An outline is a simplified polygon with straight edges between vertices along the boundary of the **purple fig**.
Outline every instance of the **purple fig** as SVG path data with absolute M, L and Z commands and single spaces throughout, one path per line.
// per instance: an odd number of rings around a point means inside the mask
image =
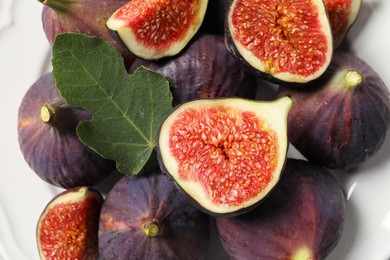
M 172 181 L 163 173 L 157 171 L 152 173 L 122 177 L 111 189 L 103 205 L 100 217 L 99 236 L 99 242 L 100 258 L 105 259 L 201 259 L 205 257 L 210 239 L 209 224 L 209 216 L 199 211 L 188 203 L 187 199 L 182 195 Z
M 17 128 L 18 132 L 18 138 L 21 151 L 26 161 L 33 171 L 41 178 L 47 182 L 54 185 L 65 188 L 70 188 L 78 186 L 87 186 L 94 185 L 102 180 L 115 169 L 115 162 L 105 159 L 81 142 L 76 133 L 76 128 L 80 121 L 91 120 L 91 115 L 87 111 L 69 106 L 60 95 L 56 87 L 51 73 L 49 72 L 36 79 L 37 80 L 27 91 L 19 107 Z
M 347 169 L 356 168 L 377 152 L 384 142 L 390 123 L 390 94 L 389 90 L 381 78 L 369 64 L 353 54 L 338 51 L 334 55 L 331 65 L 321 78 L 306 88 L 293 88 L 289 86 L 281 86 L 278 90 L 278 96 L 289 96 L 294 102 L 288 118 L 288 136 L 290 141 L 298 151 L 308 159 L 319 164 L 330 168 Z
M 330 171 L 311 162 L 289 158 L 279 184 L 271 194 L 255 209 L 245 214 L 231 218 L 216 218 L 216 225 L 220 240 L 227 253 L 234 259 L 284 259 L 288 260 L 307 259 L 324 259 L 335 247 L 341 238 L 345 216 L 345 198 L 341 187 L 337 179 Z
M 169 80 L 174 101 L 174 105 L 195 99 L 202 98 L 208 98 L 238 96 L 248 98 L 254 98 L 256 94 L 257 86 L 256 78 L 245 71 L 238 61 L 235 60 L 227 50 L 222 35 L 203 35 L 194 39 L 184 51 L 173 59 L 163 59 L 156 61 L 150 61 L 139 59 L 135 60 L 129 70 L 130 74 L 138 67 L 142 65 L 161 74 Z
M 106 21 L 116 9 L 117 9 L 129 1 L 127 0 L 110 0 L 106 1 L 86 0 L 77 0 L 73 1 L 65 0 L 38 0 L 44 5 L 42 11 L 42 22 L 44 31 L 50 44 L 53 44 L 56 36 L 61 33 L 70 32 L 87 34 L 87 35 L 99 37 L 113 45 L 122 55 L 127 66 L 131 64 L 135 56 L 125 47 L 117 35 L 109 30 L 106 26 Z

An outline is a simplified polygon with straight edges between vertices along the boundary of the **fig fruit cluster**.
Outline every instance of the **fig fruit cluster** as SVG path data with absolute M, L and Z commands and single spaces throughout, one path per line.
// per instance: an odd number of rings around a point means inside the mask
M 113 184 L 105 183 L 106 177 L 115 173 L 115 161 L 106 160 L 79 140 L 75 129 L 80 122 L 91 119 L 89 112 L 69 105 L 59 94 L 50 72 L 43 74 L 27 91 L 20 105 L 17 125 L 20 148 L 27 163 L 40 178 L 48 183 L 66 189 L 47 204 L 37 224 L 37 243 L 41 259 L 173 259 L 206 259 L 210 250 L 210 224 L 215 223 L 218 239 L 229 256 L 235 259 L 324 259 L 336 246 L 341 238 L 345 216 L 345 199 L 341 185 L 331 169 L 345 170 L 358 167 L 381 148 L 390 124 L 390 93 L 385 83 L 370 65 L 354 54 L 338 50 L 348 31 L 358 16 L 361 0 L 300 0 L 296 1 L 208 0 L 177 1 L 134 0 L 130 2 L 117 0 L 98 2 L 91 0 L 46 0 L 42 12 L 43 28 L 51 44 L 58 33 L 75 32 L 100 37 L 113 45 L 122 55 L 128 73 L 142 65 L 161 74 L 169 80 L 175 108 L 160 127 L 156 150 L 158 165 L 133 176 L 122 176 Z M 266 102 L 260 91 L 266 81 L 277 87 L 272 100 Z M 290 142 L 306 159 L 286 158 Z M 99 190 L 99 185 L 106 186 L 107 190 Z

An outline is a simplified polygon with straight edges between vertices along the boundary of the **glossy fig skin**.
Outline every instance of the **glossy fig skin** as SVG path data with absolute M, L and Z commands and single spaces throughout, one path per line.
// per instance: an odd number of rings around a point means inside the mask
M 280 183 L 264 202 L 252 211 L 234 218 L 216 218 L 216 225 L 220 240 L 227 253 L 234 259 L 324 259 L 333 250 L 340 240 L 343 230 L 345 215 L 345 197 L 337 178 L 327 169 L 307 161 L 289 158 Z M 296 257 L 300 254 L 301 258 Z
M 115 168 L 115 162 L 103 158 L 80 141 L 76 132 L 76 127 L 80 121 L 91 120 L 91 115 L 86 111 L 68 106 L 59 94 L 50 71 L 44 74 L 35 81 L 27 91 L 24 96 L 19 107 L 17 127 L 19 145 L 24 158 L 30 167 L 40 178 L 49 183 L 64 188 L 70 188 L 80 186 L 91 186 L 96 184 L 102 180 L 112 172 Z M 51 117 L 49 122 L 43 122 L 41 116 L 41 110 L 43 107 L 48 111 L 52 109 L 55 113 Z
M 211 98 L 237 96 L 247 98 L 254 98 L 256 94 L 257 79 L 252 75 L 246 72 L 243 68 L 240 63 L 235 60 L 226 49 L 223 36 L 219 35 L 204 34 L 195 39 L 177 56 L 156 61 L 148 61 L 141 59 L 136 59 L 130 68 L 128 73 L 132 73 L 137 68 L 142 65 L 163 75 L 169 82 L 173 97 L 173 105 L 177 105 L 184 102 L 200 98 Z
M 118 181 L 109 192 L 103 205 L 100 217 L 99 236 L 99 242 L 100 258 L 105 259 L 204 259 L 210 241 L 209 216 L 199 211 L 188 203 L 187 199 L 180 193 L 172 181 L 159 170 L 148 174 L 125 176 Z M 159 230 L 147 230 L 148 224 L 157 224 Z
M 44 31 L 50 44 L 53 44 L 56 36 L 61 33 L 70 32 L 87 34 L 87 35 L 99 37 L 108 42 L 117 49 L 119 53 L 123 56 L 126 66 L 131 64 L 135 57 L 124 45 L 116 34 L 109 30 L 106 26 L 106 21 L 114 11 L 129 1 L 125 0 L 110 0 L 106 1 L 86 0 L 78 0 L 74 1 L 62 0 L 38 0 L 43 4 L 41 18 Z
M 364 61 L 353 54 L 337 51 L 329 68 L 320 79 L 307 88 L 302 89 L 280 86 L 277 96 L 289 96 L 294 102 L 288 118 L 288 131 L 289 139 L 293 146 L 308 159 L 326 167 L 340 169 L 352 169 L 357 167 L 377 152 L 382 145 L 390 125 L 390 96 L 388 88 L 377 73 Z M 349 83 L 345 83 L 347 78 L 352 81 L 357 80 L 359 73 L 362 77 L 362 82 L 353 86 Z

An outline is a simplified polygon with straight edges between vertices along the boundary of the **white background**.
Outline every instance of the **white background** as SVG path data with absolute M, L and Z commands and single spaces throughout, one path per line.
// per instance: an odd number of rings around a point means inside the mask
M 38 217 L 49 200 L 61 190 L 45 183 L 30 170 L 19 150 L 16 128 L 17 112 L 21 99 L 29 87 L 42 73 L 50 70 L 50 47 L 43 32 L 41 21 L 41 4 L 35 0 L 0 0 L 0 132 L 0 260 L 11 260 L 38 259 L 35 238 L 35 228 Z M 347 217 L 342 240 L 328 259 L 333 260 L 355 260 L 359 259 L 386 260 L 390 258 L 390 139 L 388 136 L 381 150 L 361 167 L 352 173 L 336 173 L 340 179 L 348 196 Z M 350 31 L 348 40 L 351 45 L 351 50 L 370 64 L 382 77 L 386 84 L 390 87 L 390 2 L 386 0 L 365 0 L 358 19 Z M 293 157 L 300 156 L 291 148 L 289 155 Z

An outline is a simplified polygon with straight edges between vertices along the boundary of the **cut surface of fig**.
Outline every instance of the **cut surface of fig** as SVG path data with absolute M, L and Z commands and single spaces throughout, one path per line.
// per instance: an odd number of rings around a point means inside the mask
M 39 254 L 41 259 L 96 259 L 98 255 L 98 229 L 100 212 L 103 201 L 102 195 L 96 190 L 86 187 L 80 187 L 67 190 L 59 194 L 50 201 L 42 213 L 37 224 L 37 242 Z
M 333 36 L 334 48 L 338 48 L 342 43 L 344 39 L 350 28 L 356 20 L 358 16 L 361 6 L 362 0 L 323 0 L 327 10 L 330 22 Z
M 233 0 L 227 15 L 226 31 L 227 45 L 230 51 L 254 71 L 265 79 L 289 82 L 306 83 L 320 76 L 326 69 L 330 62 L 333 51 L 333 43 L 331 30 L 326 9 L 322 0 L 277 1 L 273 0 L 264 1 L 248 0 Z
M 342 234 L 345 217 L 346 203 L 342 188 L 338 180 L 330 171 L 311 162 L 288 158 L 279 184 L 265 200 L 258 207 L 247 213 L 236 217 L 228 218 L 216 218 L 216 225 L 222 246 L 232 259 L 281 259 L 292 260 L 325 259 L 339 242 Z
M 124 43 L 133 54 L 145 59 L 158 59 L 167 56 L 171 56 L 176 54 L 182 50 L 198 30 L 202 23 L 207 8 L 208 0 L 192 0 L 188 1 L 176 0 L 132 0 L 120 8 L 107 20 L 106 24 L 108 28 L 117 32 Z
M 377 152 L 383 144 L 390 125 L 390 92 L 378 73 L 365 61 L 353 54 L 338 51 L 333 54 L 333 59 L 328 69 L 321 78 L 306 89 L 294 88 L 290 86 L 279 86 L 277 97 L 287 96 L 292 99 L 293 105 L 288 116 L 288 134 L 291 144 L 304 156 L 309 160 L 330 168 L 343 169 L 349 169 L 356 168 Z
M 270 102 L 249 100 L 237 98 L 225 98 L 223 99 L 204 99 L 184 103 L 176 108 L 163 123 L 160 131 L 158 145 L 158 152 L 161 168 L 172 177 L 197 206 L 211 214 L 238 214 L 247 210 L 266 196 L 279 180 L 279 176 L 284 164 L 288 145 L 286 134 L 287 115 L 291 105 L 291 101 L 288 97 Z
M 185 196 L 181 194 L 172 180 L 160 171 L 141 175 L 125 176 L 118 180 L 109 192 L 102 207 L 99 228 L 99 247 L 101 259 L 204 259 L 210 241 L 209 216 L 200 211 L 190 204 Z

